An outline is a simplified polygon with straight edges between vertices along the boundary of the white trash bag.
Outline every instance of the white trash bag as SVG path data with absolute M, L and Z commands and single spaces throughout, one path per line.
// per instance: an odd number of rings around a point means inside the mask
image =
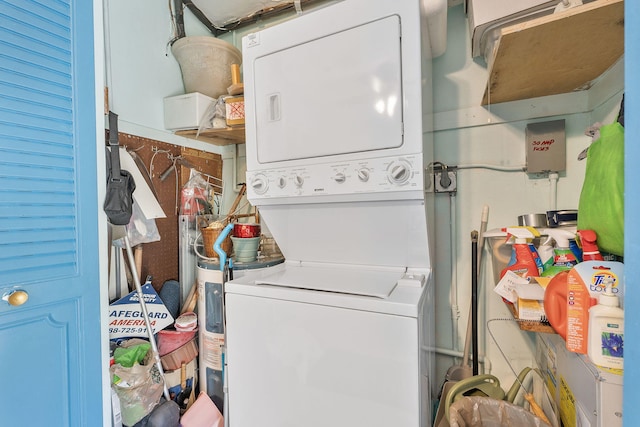
M 454 402 L 449 408 L 450 426 L 453 427 L 550 427 L 547 423 L 522 407 L 518 406 L 507 401 L 481 396 L 466 396 Z

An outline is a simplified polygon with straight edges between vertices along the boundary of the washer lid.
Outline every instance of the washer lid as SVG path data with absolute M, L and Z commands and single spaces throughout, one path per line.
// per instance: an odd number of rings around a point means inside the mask
M 386 299 L 395 288 L 403 272 L 398 270 L 374 270 L 335 266 L 300 266 L 296 267 L 289 265 L 286 269 L 278 270 L 255 281 L 255 285 L 265 285 L 330 292 L 353 295 L 368 296 Z

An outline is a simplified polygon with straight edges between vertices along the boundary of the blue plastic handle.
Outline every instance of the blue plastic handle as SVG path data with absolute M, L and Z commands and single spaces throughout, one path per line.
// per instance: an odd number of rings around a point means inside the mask
M 219 235 L 214 244 L 214 251 L 219 255 L 220 261 L 220 270 L 223 271 L 227 260 L 227 255 L 225 251 L 221 247 L 222 242 L 228 235 L 235 225 L 231 223 L 225 227 Z

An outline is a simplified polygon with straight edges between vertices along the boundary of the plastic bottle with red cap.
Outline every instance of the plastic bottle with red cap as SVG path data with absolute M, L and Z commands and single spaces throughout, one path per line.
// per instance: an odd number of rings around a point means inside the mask
M 535 277 L 539 276 L 541 272 L 542 264 L 538 255 L 530 241 L 536 237 L 527 227 L 510 227 L 504 229 L 508 234 L 507 238 L 508 244 L 513 239 L 512 248 L 512 253 L 510 261 L 501 273 L 501 278 L 505 275 L 507 271 L 512 271 L 522 277 Z
M 597 239 L 597 236 L 594 230 L 578 230 L 577 233 L 578 237 L 579 237 L 583 252 L 583 261 L 596 260 L 602 260 L 604 259 L 600 252 L 598 247 L 596 243 Z

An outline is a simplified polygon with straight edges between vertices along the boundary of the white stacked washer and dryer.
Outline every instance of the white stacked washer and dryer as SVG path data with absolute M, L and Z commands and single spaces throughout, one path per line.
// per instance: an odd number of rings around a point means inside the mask
M 433 389 L 433 275 L 430 243 L 433 204 L 429 168 L 433 153 L 431 118 L 432 97 L 430 47 L 424 8 L 420 0 L 346 0 L 331 5 L 243 38 L 243 67 L 245 91 L 248 199 L 256 206 L 283 253 L 287 262 L 226 283 L 225 290 L 226 317 L 227 421 L 231 427 L 430 426 Z

